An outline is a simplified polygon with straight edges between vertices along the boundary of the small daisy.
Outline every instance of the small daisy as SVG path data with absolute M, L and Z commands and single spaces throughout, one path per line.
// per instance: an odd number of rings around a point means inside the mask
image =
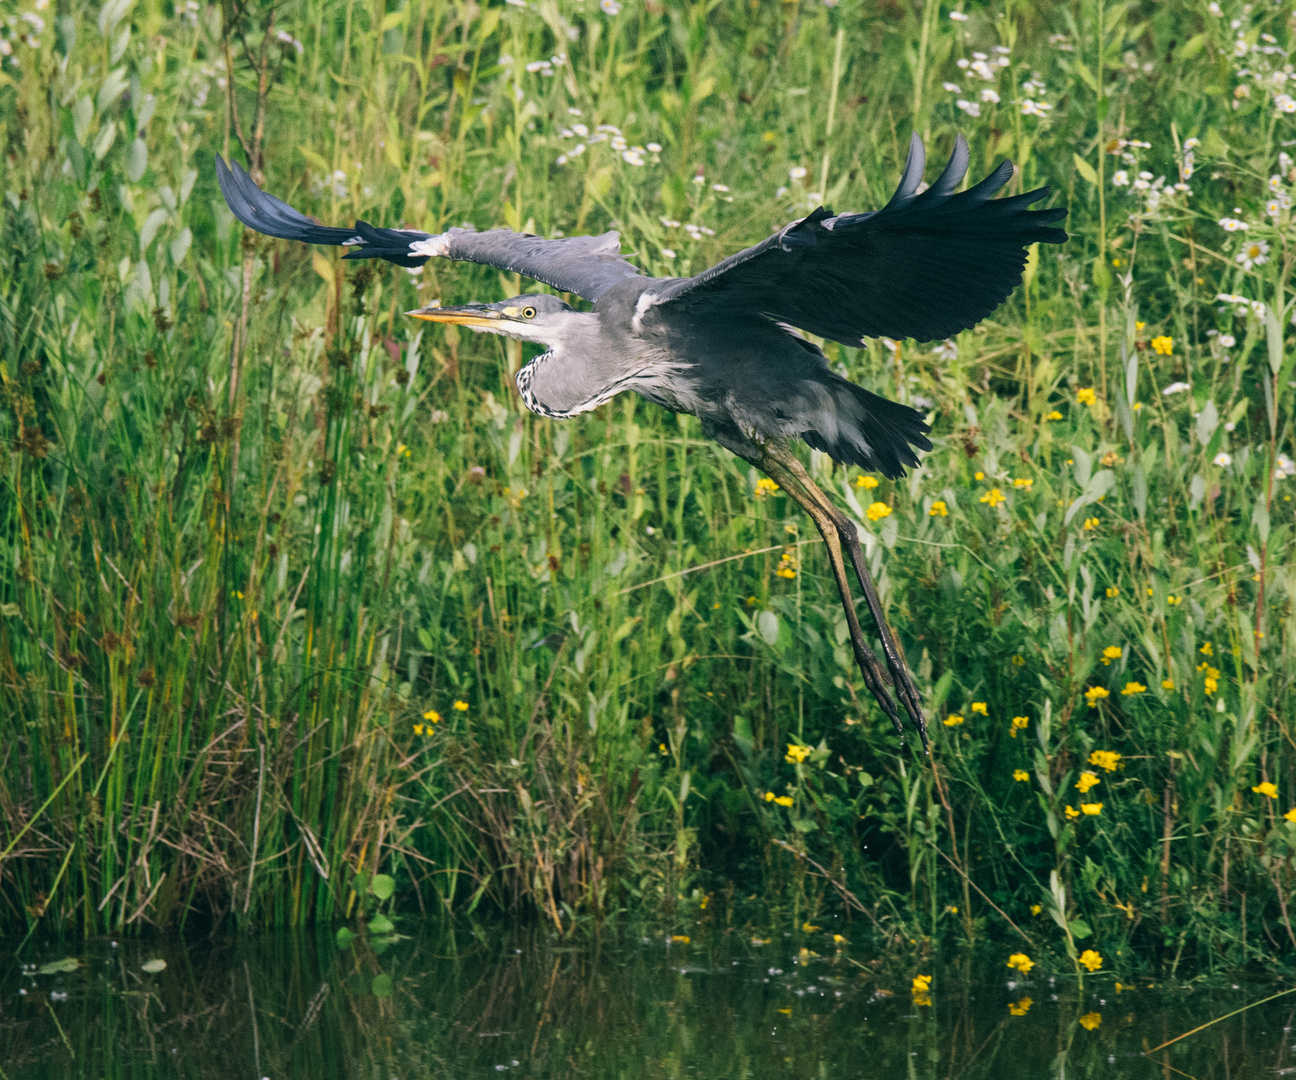
M 1266 263 L 1270 245 L 1263 241 L 1253 240 L 1244 244 L 1235 256 L 1235 260 L 1242 265 L 1244 269 L 1251 270 L 1255 267 Z
M 1130 182 L 1129 176 L 1127 170 L 1117 170 L 1112 177 L 1112 185 L 1119 187 L 1128 186 Z

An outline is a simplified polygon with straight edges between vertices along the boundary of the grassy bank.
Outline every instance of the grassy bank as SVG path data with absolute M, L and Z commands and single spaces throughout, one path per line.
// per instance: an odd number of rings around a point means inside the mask
M 10 22 L 0 82 L 4 253 L 0 265 L 0 549 L 1 917 L 10 928 L 96 932 L 227 921 L 258 927 L 353 917 L 374 907 L 370 875 L 394 876 L 406 910 L 504 908 L 569 928 L 584 915 L 632 910 L 679 921 L 852 918 L 860 940 L 994 941 L 1060 957 L 1095 948 L 1109 965 L 1266 962 L 1291 949 L 1296 790 L 1291 327 L 1286 26 L 1278 13 L 1099 3 L 971 8 L 730 2 L 363 5 L 327 0 L 271 8 L 182 8 L 144 0 L 97 9 L 48 6 Z M 268 188 L 330 224 L 359 218 L 436 230 L 462 222 L 568 234 L 614 227 L 652 273 L 693 273 L 818 203 L 865 209 L 886 201 L 915 128 L 939 159 L 963 130 L 979 174 L 1007 155 L 1022 168 L 1015 190 L 1051 183 L 1074 238 L 1030 263 L 1026 286 L 979 328 L 943 345 L 826 346 L 832 362 L 868 387 L 930 409 L 936 447 L 919 471 L 892 485 L 810 464 L 861 521 L 890 618 L 925 691 L 937 736 L 930 762 L 899 743 L 862 690 L 818 538 L 793 505 L 682 419 L 626 397 L 565 425 L 523 411 L 510 380 L 525 355 L 518 344 L 424 329 L 400 314 L 420 302 L 500 299 L 522 283 L 483 267 L 431 264 L 418 275 L 245 234 L 219 200 L 210 156 L 227 152 L 263 171 Z

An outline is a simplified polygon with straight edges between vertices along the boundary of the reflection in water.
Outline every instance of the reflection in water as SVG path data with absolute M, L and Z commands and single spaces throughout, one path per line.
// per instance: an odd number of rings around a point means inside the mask
M 970 972 L 927 964 L 917 979 L 843 954 L 818 957 L 777 936 L 768 944 L 651 939 L 586 945 L 462 930 L 397 941 L 377 952 L 362 941 L 340 950 L 331 936 L 287 936 L 203 945 L 92 942 L 86 946 L 22 957 L 38 966 L 76 958 L 77 968 L 40 974 L 12 959 L 0 981 L 0 1077 L 99 1077 L 324 1078 L 469 1077 L 514 1072 L 531 1077 L 882 1077 L 887 1078 L 1190 1077 L 1225 1080 L 1293 1073 L 1293 996 L 1252 1009 L 1149 1058 L 1141 1052 L 1274 990 L 1268 985 L 1193 989 L 1119 985 L 1110 977 L 1088 977 L 1083 995 L 1073 980 L 993 969 Z

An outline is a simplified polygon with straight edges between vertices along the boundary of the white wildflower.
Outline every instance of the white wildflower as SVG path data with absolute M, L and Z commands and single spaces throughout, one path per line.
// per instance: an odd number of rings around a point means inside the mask
M 942 83 L 942 88 L 949 93 L 960 93 L 961 89 L 959 85 L 949 81 Z
M 956 66 L 960 68 L 965 70 L 969 68 L 970 62 L 965 58 L 961 58 L 956 61 Z
M 1262 265 L 1268 261 L 1267 257 L 1269 250 L 1269 245 L 1263 241 L 1253 240 L 1245 243 L 1235 256 L 1235 260 L 1246 270 L 1251 270 L 1258 266 Z
M 673 249 L 667 248 L 661 248 L 661 255 L 668 260 L 672 260 L 676 258 L 677 254 Z
M 789 176 L 793 181 L 804 179 L 807 174 L 807 168 L 800 166 L 794 166 L 789 171 Z
M 1119 187 L 1128 186 L 1130 182 L 1128 172 L 1122 169 L 1115 172 L 1112 177 L 1112 185 Z
M 1294 462 L 1284 454 L 1279 453 L 1276 460 L 1274 474 L 1274 479 L 1280 479 L 1288 477 L 1296 477 L 1296 462 Z
M 713 183 L 711 186 L 712 190 L 719 192 L 727 192 L 731 189 L 727 185 L 720 183 Z
M 1277 94 L 1274 99 L 1274 105 L 1280 112 L 1287 113 L 1296 113 L 1296 100 L 1286 94 Z
M 600 0 L 600 8 L 606 15 L 613 16 L 617 15 L 622 10 L 622 4 L 614 0 Z
M 1219 335 L 1219 342 L 1221 346 L 1226 349 L 1233 348 L 1236 344 L 1236 338 L 1231 334 L 1226 333 Z
M 652 153 L 660 153 L 662 149 L 661 145 L 655 142 L 649 142 L 646 147 L 647 150 Z
M 958 99 L 955 103 L 957 107 L 971 117 L 975 118 L 981 115 L 980 105 L 963 99 Z
M 966 13 L 959 11 L 952 11 L 948 14 L 950 19 L 957 22 L 964 22 L 968 21 L 969 17 Z
M 577 123 L 572 125 L 572 129 L 575 134 L 583 138 L 588 137 L 589 133 L 588 127 L 582 123 Z
M 1163 396 L 1170 396 L 1191 389 L 1191 384 L 1187 382 L 1178 381 L 1170 384 L 1161 391 Z
M 1000 96 L 995 90 L 986 88 L 982 90 L 980 94 L 981 101 L 985 103 L 997 104 L 1001 101 Z
M 1231 455 L 1227 452 L 1221 451 L 1213 458 L 1213 464 L 1219 467 L 1227 467 L 1231 465 L 1232 461 Z
M 1052 109 L 1052 105 L 1041 102 L 1037 102 L 1028 98 L 1022 105 L 1021 111 L 1023 115 L 1045 116 L 1047 112 Z
M 1247 223 L 1241 220 L 1230 217 L 1219 218 L 1218 224 L 1227 232 L 1232 232 L 1249 229 Z

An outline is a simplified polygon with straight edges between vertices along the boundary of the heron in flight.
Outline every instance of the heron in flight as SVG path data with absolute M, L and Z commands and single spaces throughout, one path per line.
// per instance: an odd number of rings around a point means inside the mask
M 1014 174 L 1006 160 L 979 183 L 958 193 L 970 159 L 961 134 L 939 179 L 924 189 L 925 148 L 914 134 L 898 189 L 881 211 L 835 215 L 823 207 L 691 278 L 649 278 L 621 254 L 617 232 L 552 240 L 502 229 L 453 228 L 442 234 L 379 228 L 360 220 L 351 228 L 323 227 L 258 187 L 241 167 L 215 158 L 220 187 L 230 209 L 242 223 L 266 235 L 309 243 L 350 247 L 347 259 L 379 258 L 412 269 L 435 257 L 480 263 L 527 277 L 593 304 L 584 311 L 549 293 L 527 293 L 502 302 L 421 308 L 407 315 L 537 343 L 545 350 L 517 372 L 516 383 L 525 406 L 543 416 L 564 420 L 592 410 L 626 390 L 673 411 L 694 414 L 708 436 L 767 475 L 806 511 L 822 535 L 847 622 L 855 658 L 869 690 L 903 739 L 904 729 L 888 683 L 928 748 L 923 703 L 885 619 L 854 524 L 815 483 L 793 449 L 798 438 L 840 463 L 898 478 L 931 447 L 922 413 L 865 390 L 833 372 L 823 352 L 798 330 L 856 347 L 870 337 L 940 340 L 972 327 L 1000 305 L 1021 280 L 1029 244 L 1065 242 L 1066 232 L 1049 226 L 1067 213 L 1064 209 L 1027 209 L 1050 194 L 1048 188 L 992 199 Z M 886 671 L 861 630 L 845 565 L 848 559 L 859 581 L 885 657 Z

